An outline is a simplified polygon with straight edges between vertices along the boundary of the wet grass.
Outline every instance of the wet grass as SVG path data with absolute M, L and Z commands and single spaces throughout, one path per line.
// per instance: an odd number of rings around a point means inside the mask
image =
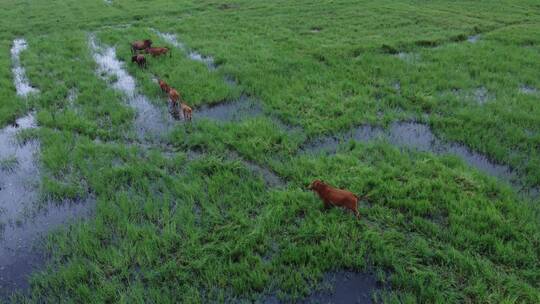
M 331 2 L 287 1 L 185 2 L 173 6 L 167 1 L 146 2 L 126 0 L 112 2 L 57 0 L 45 3 L 7 1 L 0 23 L 6 30 L 0 33 L 0 125 L 5 126 L 33 107 L 40 129 L 20 135 L 24 138 L 37 137 L 40 143 L 41 196 L 58 202 L 96 197 L 94 216 L 87 221 L 74 223 L 48 236 L 46 246 L 47 266 L 33 274 L 26 294 L 14 295 L 13 302 L 256 302 L 266 298 L 290 303 L 312 297 L 330 273 L 345 271 L 369 273 L 366 287 L 383 286 L 376 298 L 389 303 L 536 302 L 540 301 L 540 234 L 538 205 L 522 198 L 509 185 L 475 169 L 456 157 L 396 148 L 386 141 L 330 143 L 338 146 L 333 154 L 298 153 L 314 139 L 343 132 L 356 126 L 391 127 L 396 121 L 413 120 L 425 122 L 439 139 L 462 143 L 469 150 L 517 170 L 531 188 L 540 184 L 539 97 L 532 89 L 540 89 L 538 76 L 540 47 L 538 7 L 534 1 L 494 2 L 338 1 Z M 154 141 L 137 136 L 138 128 L 154 122 L 110 84 L 119 79 L 101 76 L 87 38 L 93 32 L 102 45 L 112 46 L 136 84 L 136 92 L 167 116 L 166 99 L 152 78 L 161 77 L 178 90 L 201 118 L 189 123 L 173 123 Z M 340 209 L 323 210 L 321 202 L 306 187 L 315 177 L 371 198 L 360 203 L 361 220 Z M 9 52 L 14 38 L 24 37 L 29 43 L 20 60 L 32 85 L 41 93 L 26 99 L 15 97 Z M 156 45 L 172 46 L 172 57 L 148 58 L 148 70 L 130 64 L 129 41 L 150 37 Z M 154 29 L 176 35 L 189 49 L 215 58 L 215 70 L 159 37 Z M 247 109 L 240 119 L 219 119 L 234 108 L 219 109 L 246 95 L 258 101 L 254 111 Z M 480 34 L 474 44 L 466 40 Z M 29 17 L 24 23 L 16 15 Z

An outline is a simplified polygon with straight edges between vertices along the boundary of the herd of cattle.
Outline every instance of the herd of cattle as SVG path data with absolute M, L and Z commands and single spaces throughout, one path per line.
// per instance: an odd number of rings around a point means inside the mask
M 362 199 L 367 199 L 367 196 L 359 197 L 347 190 L 334 188 L 320 180 L 315 180 L 310 184 L 309 189 L 317 193 L 324 204 L 325 209 L 335 206 L 342 207 L 351 210 L 359 218 L 358 205 L 358 201 Z M 152 42 L 149 38 L 144 40 L 136 41 L 131 43 L 132 62 L 137 64 L 142 68 L 146 68 L 146 57 L 138 52 L 142 51 L 147 54 L 151 54 L 154 58 L 168 53 L 171 54 L 170 50 L 165 47 L 152 47 Z M 175 111 L 179 104 L 183 115 L 184 120 L 191 121 L 192 115 L 192 109 L 182 99 L 178 91 L 170 86 L 162 79 L 158 79 L 158 83 L 162 91 L 167 94 L 173 111 Z
M 140 68 L 146 68 L 147 62 L 145 55 L 138 52 L 143 51 L 147 54 L 151 54 L 154 58 L 168 53 L 171 57 L 171 53 L 169 49 L 165 47 L 152 47 L 152 41 L 149 39 L 139 41 L 135 41 L 131 43 L 132 58 L 131 59 L 132 63 L 136 63 Z M 191 121 L 192 117 L 192 109 L 183 101 L 179 92 L 175 89 L 168 85 L 165 81 L 158 79 L 159 86 L 163 92 L 167 94 L 170 102 L 173 113 L 178 113 L 178 106 L 180 106 L 184 120 Z

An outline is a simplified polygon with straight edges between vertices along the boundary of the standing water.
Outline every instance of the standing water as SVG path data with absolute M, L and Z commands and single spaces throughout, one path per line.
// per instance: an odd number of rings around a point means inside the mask
M 187 53 L 188 57 L 192 60 L 201 62 L 207 65 L 208 69 L 213 70 L 217 67 L 214 60 L 211 56 L 205 56 L 197 52 L 192 50 L 188 50 L 184 43 L 180 42 L 177 38 L 175 34 L 169 33 L 163 33 L 159 31 L 154 29 L 157 35 L 169 43 Z
M 14 77 L 14 83 L 16 90 L 18 96 L 25 97 L 31 94 L 40 92 L 39 90 L 31 86 L 28 79 L 26 75 L 25 69 L 21 66 L 20 54 L 29 47 L 25 39 L 21 38 L 13 40 L 13 45 L 11 49 L 12 62 L 13 62 L 12 72 Z
M 386 130 L 379 127 L 375 127 L 368 125 L 359 126 L 337 135 L 327 136 L 319 138 L 305 144 L 302 149 L 305 152 L 316 153 L 320 152 L 333 153 L 337 151 L 339 145 L 350 140 L 354 140 L 362 142 L 368 142 L 378 138 L 384 140 L 393 145 L 402 148 L 414 149 L 419 151 L 430 152 L 436 154 L 449 154 L 458 156 L 469 165 L 483 172 L 513 185 L 517 187 L 521 187 L 518 180 L 518 176 L 512 171 L 510 167 L 492 162 L 487 156 L 473 151 L 463 145 L 456 143 L 449 143 L 438 139 L 432 132 L 429 126 L 421 123 L 413 122 L 394 122 Z
M 36 127 L 34 116 L 30 114 L 19 119 L 12 125 L 0 130 L 0 299 L 8 297 L 14 290 L 28 288 L 28 275 L 33 271 L 39 268 L 45 261 L 42 250 L 38 248 L 39 240 L 48 232 L 76 218 L 87 215 L 93 204 L 64 204 L 60 205 L 46 204 L 39 204 L 39 191 L 40 173 L 38 165 L 35 159 L 39 149 L 39 142 L 32 139 L 21 144 L 17 138 L 18 131 Z

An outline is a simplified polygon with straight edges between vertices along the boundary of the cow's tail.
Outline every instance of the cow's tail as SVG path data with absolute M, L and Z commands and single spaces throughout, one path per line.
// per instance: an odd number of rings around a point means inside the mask
M 169 49 L 169 55 L 171 59 L 172 57 L 172 48 Z

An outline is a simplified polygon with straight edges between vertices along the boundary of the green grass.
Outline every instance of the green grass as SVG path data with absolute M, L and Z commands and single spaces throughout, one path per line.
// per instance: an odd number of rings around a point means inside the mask
M 0 160 L 0 171 L 12 171 L 17 167 L 18 163 L 16 156 L 12 155 L 8 155 L 8 156 L 1 159 Z
M 399 150 L 381 141 L 344 144 L 336 155 L 305 155 L 297 152 L 307 139 L 368 123 L 384 126 L 396 120 L 426 120 L 440 138 L 458 141 L 492 159 L 515 168 L 531 188 L 540 185 L 540 95 L 520 93 L 523 84 L 540 90 L 540 8 L 535 1 L 342 1 L 318 2 L 281 0 L 272 2 L 242 0 L 229 3 L 212 1 L 114 1 L 110 7 L 100 2 L 59 0 L 46 2 L 32 1 L 6 1 L 0 18 L 3 31 L 0 35 L 0 125 L 5 125 L 33 107 L 37 112 L 43 195 L 58 200 L 97 197 L 95 216 L 48 236 L 47 248 L 50 258 L 44 270 L 33 273 L 29 293 L 12 298 L 17 302 L 154 302 L 161 303 L 256 302 L 273 293 L 286 302 L 298 301 L 317 288 L 326 272 L 345 269 L 373 272 L 388 288 L 381 291 L 384 302 L 429 303 L 536 303 L 540 301 L 540 228 L 537 202 L 523 200 L 512 188 L 469 167 L 455 157 Z M 195 108 L 234 99 L 244 92 L 259 97 L 267 116 L 220 124 L 207 120 L 188 125 L 176 124 L 164 143 L 152 145 L 137 139 L 132 124 L 135 113 L 120 94 L 99 77 L 88 44 L 88 34 L 95 33 L 101 44 L 115 47 L 128 72 L 135 77 L 139 92 L 146 95 L 156 107 L 166 107 L 166 101 L 151 75 L 166 79 Z M 148 69 L 142 70 L 130 63 L 129 41 L 149 37 L 158 45 L 167 45 L 152 29 L 173 33 L 190 48 L 214 57 L 219 69 L 210 72 L 204 64 L 189 60 L 181 49 L 172 48 L 172 58 L 149 58 Z M 361 220 L 340 209 L 324 211 L 321 202 L 305 187 L 316 177 L 357 193 L 370 193 L 370 201 L 361 203 Z M 14 37 L 26 37 L 29 47 L 20 57 L 29 79 L 41 93 L 27 100 L 14 97 L 9 50 Z M 260 177 L 238 161 L 229 161 L 231 152 L 271 170 L 288 184 L 282 188 L 268 188 Z M 292 133 L 275 127 L 270 116 L 303 129 Z M 485 87 L 489 98 L 483 106 L 474 100 L 474 90 Z M 232 88 L 222 80 L 227 75 L 240 84 Z M 467 43 L 467 36 L 480 33 L 479 42 Z M 398 52 L 407 52 L 414 60 L 400 60 Z M 192 150 L 202 154 L 196 159 L 189 157 Z M 70 91 L 77 92 L 75 100 L 69 102 Z

